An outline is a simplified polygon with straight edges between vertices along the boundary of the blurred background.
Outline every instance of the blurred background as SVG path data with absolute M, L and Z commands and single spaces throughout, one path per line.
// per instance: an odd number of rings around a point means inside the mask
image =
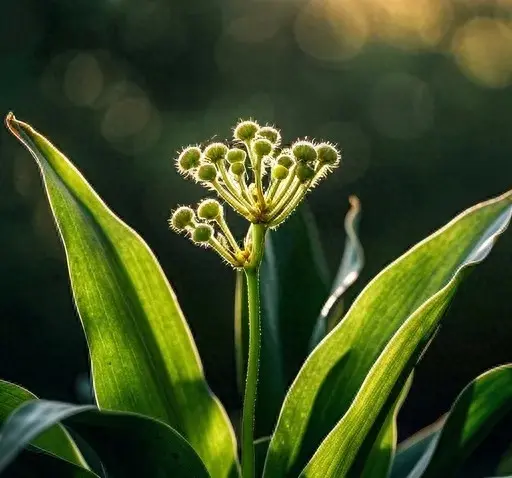
M 361 236 L 367 262 L 362 276 L 349 295 L 350 300 L 385 265 L 468 206 L 501 193 L 512 187 L 512 0 L 103 0 L 21 0 L 3 3 L 0 18 L 0 115 L 13 110 L 17 117 L 32 124 L 66 152 L 114 211 L 143 235 L 158 257 L 179 297 L 201 353 L 210 385 L 231 411 L 241 403 L 236 391 L 232 315 L 233 273 L 212 254 L 194 247 L 167 229 L 169 210 L 179 204 L 193 203 L 205 195 L 202 189 L 177 175 L 172 161 L 180 147 L 212 138 L 228 138 L 237 119 L 250 117 L 279 126 L 286 142 L 305 136 L 330 140 L 342 146 L 344 157 L 343 167 L 311 195 L 310 204 L 316 217 L 332 275 L 338 266 L 344 242 L 343 221 L 350 194 L 357 194 L 363 205 Z M 32 158 L 4 129 L 0 134 L 0 377 L 22 384 L 42 397 L 73 401 L 84 400 L 79 388 L 88 370 L 86 346 L 70 293 L 65 259 Z M 465 383 L 491 366 L 512 360 L 512 320 L 510 307 L 512 239 L 510 232 L 501 240 L 489 259 L 468 277 L 452 304 L 439 334 L 420 366 L 411 392 L 400 417 L 402 438 L 431 422 L 444 412 Z

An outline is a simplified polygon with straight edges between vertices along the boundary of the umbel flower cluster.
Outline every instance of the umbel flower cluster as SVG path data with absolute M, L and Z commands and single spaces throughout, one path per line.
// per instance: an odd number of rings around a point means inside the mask
M 234 129 L 232 146 L 218 141 L 204 147 L 190 146 L 182 151 L 176 161 L 178 171 L 189 178 L 216 192 L 219 198 L 251 223 L 262 225 L 265 229 L 277 227 L 289 216 L 313 187 L 332 170 L 339 165 L 341 156 L 337 149 L 330 143 L 299 140 L 287 147 L 281 148 L 281 132 L 272 126 L 261 126 L 253 121 L 240 121 Z M 204 199 L 195 210 L 184 205 L 173 212 L 169 222 L 174 230 L 187 234 L 194 243 L 214 249 L 219 255 L 235 268 L 244 267 L 251 255 L 251 228 L 241 246 L 237 241 L 227 225 L 223 205 L 217 199 Z

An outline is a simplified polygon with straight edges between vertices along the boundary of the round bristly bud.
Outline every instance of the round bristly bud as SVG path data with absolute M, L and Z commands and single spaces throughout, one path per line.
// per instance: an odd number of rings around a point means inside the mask
M 305 163 L 300 162 L 297 166 L 295 172 L 297 177 L 301 183 L 304 183 L 310 180 L 314 177 L 315 172 L 313 168 L 307 164 Z
M 292 150 L 293 154 L 298 161 L 306 163 L 314 162 L 317 158 L 317 153 L 313 144 L 307 141 L 298 141 L 292 146 Z
M 228 147 L 222 143 L 212 143 L 205 148 L 204 153 L 205 160 L 215 163 L 225 158 L 228 151 Z
M 187 227 L 193 225 L 194 215 L 194 211 L 189 207 L 182 206 L 175 210 L 172 214 L 170 221 L 170 225 L 175 229 L 179 231 L 183 231 Z
M 245 142 L 252 140 L 255 136 L 258 131 L 259 131 L 260 127 L 256 122 L 252 121 L 242 121 L 237 124 L 234 130 L 234 139 Z
M 199 218 L 210 221 L 215 220 L 221 216 L 223 212 L 221 204 L 217 200 L 213 199 L 206 199 L 199 204 L 197 210 L 197 214 Z
M 231 164 L 230 171 L 234 176 L 242 176 L 245 172 L 246 171 L 245 164 L 242 162 L 235 162 Z
M 205 224 L 198 224 L 195 228 L 192 233 L 192 240 L 197 243 L 206 243 L 210 240 L 214 233 L 212 226 Z
M 288 176 L 289 172 L 289 171 L 285 166 L 278 164 L 272 168 L 272 178 L 277 180 L 280 181 L 284 179 Z
M 281 165 L 288 169 L 296 162 L 294 160 L 290 155 L 286 154 L 282 154 L 278 156 L 276 160 L 277 164 Z
M 193 169 L 198 167 L 200 163 L 201 155 L 201 149 L 195 146 L 190 146 L 185 149 L 180 154 L 177 162 L 179 170 L 183 172 L 188 172 Z
M 228 151 L 228 152 L 226 156 L 227 161 L 230 163 L 241 162 L 243 163 L 246 159 L 247 154 L 244 150 L 237 148 L 233 148 Z
M 197 172 L 197 178 L 202 181 L 210 182 L 216 179 L 217 175 L 217 170 L 215 166 L 211 164 L 204 164 L 199 167 L 199 168 Z
M 317 153 L 319 162 L 326 165 L 334 166 L 338 164 L 341 158 L 340 154 L 335 147 L 328 143 L 320 143 L 316 148 Z
M 257 138 L 264 138 L 269 140 L 273 145 L 277 145 L 280 143 L 281 137 L 280 133 L 279 132 L 276 128 L 270 126 L 266 126 L 261 128 L 260 129 L 256 135 Z
M 271 153 L 273 146 L 271 142 L 267 139 L 264 138 L 260 138 L 255 140 L 252 144 L 252 148 L 254 152 L 258 157 L 262 157 Z

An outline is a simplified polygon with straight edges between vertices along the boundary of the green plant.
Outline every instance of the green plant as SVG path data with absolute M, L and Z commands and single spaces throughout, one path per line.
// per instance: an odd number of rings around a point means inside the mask
M 345 315 L 341 303 L 343 292 L 356 278 L 362 266 L 362 250 L 356 235 L 360 209 L 355 198 L 346 220 L 347 248 L 330 294 L 312 218 L 303 207 L 275 232 L 266 233 L 286 220 L 312 186 L 338 163 L 339 155 L 332 145 L 299 141 L 289 149 L 279 149 L 280 135 L 276 129 L 242 121 L 234 131 L 240 147 L 230 149 L 221 143 L 185 149 L 178 158 L 178 169 L 215 190 L 224 201 L 251 223 L 242 246 L 230 232 L 221 203 L 208 198 L 196 208 L 179 207 L 170 218 L 172 227 L 189 235 L 194 242 L 211 248 L 236 269 L 235 316 L 238 380 L 245 393 L 239 454 L 228 415 L 207 386 L 195 345 L 175 296 L 152 253 L 139 236 L 112 213 L 68 159 L 35 130 L 9 115 L 6 125 L 30 151 L 40 167 L 49 201 L 66 250 L 74 298 L 89 345 L 96 406 L 78 406 L 38 399 L 18 385 L 0 381 L 0 469 L 23 476 L 93 476 L 254 477 L 449 477 L 471 461 L 472 452 L 512 408 L 512 366 L 502 365 L 476 378 L 460 395 L 447 417 L 426 435 L 396 450 L 396 415 L 407 394 L 415 365 L 436 333 L 443 314 L 466 270 L 486 258 L 500 234 L 507 228 L 512 212 L 512 192 L 469 209 L 388 266 L 368 284 Z M 509 473 L 509 457 L 497 457 L 487 472 Z M 88 465 L 78 444 L 88 443 Z M 252 174 L 252 184 L 246 184 L 247 172 Z

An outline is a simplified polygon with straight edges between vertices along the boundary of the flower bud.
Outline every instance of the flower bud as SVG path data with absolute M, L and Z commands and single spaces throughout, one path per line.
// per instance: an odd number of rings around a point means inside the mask
M 334 166 L 338 164 L 341 156 L 334 146 L 328 143 L 320 143 L 316 148 L 317 153 L 320 164 L 322 164 Z
M 233 148 L 228 151 L 228 152 L 226 156 L 227 161 L 232 164 L 232 163 L 239 162 L 245 162 L 247 154 L 244 150 L 237 148 Z
M 182 231 L 188 226 L 192 226 L 194 218 L 194 211 L 189 207 L 182 206 L 175 210 L 172 215 L 170 221 L 171 226 L 178 231 Z
M 204 153 L 205 160 L 215 163 L 225 158 L 228 151 L 228 147 L 222 143 L 212 143 L 205 148 Z
M 201 156 L 201 151 L 199 147 L 194 146 L 190 146 L 185 149 L 180 154 L 177 162 L 180 172 L 187 172 L 193 169 L 198 167 L 200 162 Z
M 234 139 L 246 142 L 253 139 L 260 128 L 260 127 L 256 122 L 252 121 L 242 121 L 235 127 L 234 134 Z
M 192 240 L 197 243 L 206 243 L 210 240 L 213 235 L 214 231 L 210 225 L 206 224 L 198 224 L 192 233 Z
M 259 138 L 254 141 L 252 145 L 252 148 L 254 152 L 258 157 L 262 157 L 271 153 L 273 146 L 271 142 L 267 139 L 263 138 Z
M 243 175 L 244 174 L 246 170 L 245 166 L 243 162 L 235 162 L 231 164 L 230 171 L 233 175 L 238 177 Z
M 277 145 L 280 143 L 281 137 L 280 133 L 279 132 L 276 128 L 268 126 L 267 126 L 260 128 L 256 135 L 257 138 L 264 138 L 269 140 L 273 145 Z
M 199 167 L 199 168 L 197 172 L 197 178 L 202 181 L 210 182 L 216 179 L 217 175 L 217 170 L 215 166 L 211 164 L 204 164 Z
M 199 218 L 210 221 L 215 220 L 222 215 L 223 210 L 221 204 L 217 200 L 213 199 L 206 199 L 200 203 L 197 210 L 197 214 Z
M 306 163 L 301 162 L 299 163 L 298 163 L 295 171 L 297 177 L 301 183 L 304 183 L 310 180 L 314 177 L 315 172 L 313 168 Z
M 294 160 L 290 155 L 286 154 L 282 154 L 278 156 L 276 160 L 277 164 L 281 165 L 288 169 L 296 162 Z
M 292 146 L 292 150 L 293 154 L 297 160 L 297 161 L 301 162 L 306 163 L 314 162 L 317 158 L 317 153 L 315 149 L 313 144 L 307 141 L 298 141 Z
M 277 180 L 280 181 L 284 179 L 288 176 L 289 172 L 289 171 L 285 166 L 278 164 L 272 168 L 272 178 Z

